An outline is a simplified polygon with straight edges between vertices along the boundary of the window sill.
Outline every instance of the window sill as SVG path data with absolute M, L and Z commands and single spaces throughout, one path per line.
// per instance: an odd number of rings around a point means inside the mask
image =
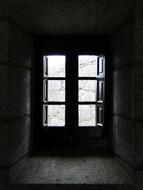
M 10 183 L 13 184 L 56 184 L 63 184 L 67 185 L 74 184 L 80 185 L 85 184 L 89 185 L 96 184 L 132 184 L 133 182 L 132 178 L 127 173 L 123 167 L 118 162 L 115 157 L 109 156 L 53 156 L 37 156 L 33 157 L 28 157 L 22 160 L 11 169 L 10 176 Z

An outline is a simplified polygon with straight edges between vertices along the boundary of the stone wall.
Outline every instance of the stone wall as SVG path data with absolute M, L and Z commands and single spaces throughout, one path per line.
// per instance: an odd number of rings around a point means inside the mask
M 115 153 L 122 157 L 123 159 L 134 167 L 135 171 L 135 181 L 141 183 L 143 178 L 143 3 L 141 0 L 137 0 L 136 4 L 134 17 L 125 25 L 121 29 L 116 31 L 112 36 L 112 41 L 113 63 L 113 120 L 114 142 L 114 147 Z
M 30 120 L 30 87 L 31 89 L 30 80 L 31 67 L 32 45 L 32 39 L 30 35 L 25 31 L 14 23 L 12 21 L 11 25 L 10 42 L 10 64 L 11 64 L 9 68 L 9 85 L 10 107 L 8 108 L 9 112 L 9 116 L 11 120 L 10 124 L 9 122 L 9 127 L 11 131 L 11 140 L 12 144 L 11 149 L 11 162 L 13 162 L 20 158 L 28 152 L 29 140 L 28 141 L 29 136 Z
M 22 28 L 9 18 L 7 1 L 0 1 L 0 37 L 1 35 L 0 44 L 0 98 L 0 183 L 8 181 L 8 171 L 11 165 L 13 164 L 25 155 L 28 151 L 30 119 L 30 79 L 31 67 L 32 45 L 32 38 L 30 34 Z
M 119 155 L 125 160 L 131 164 L 133 164 L 134 158 L 134 127 L 135 123 L 133 113 L 134 115 L 134 88 L 133 65 L 134 43 L 134 21 L 135 20 L 131 19 L 124 25 L 121 28 L 112 34 L 112 39 L 113 65 L 113 124 L 114 142 L 113 144 L 115 153 Z
M 135 54 L 134 58 L 135 66 L 134 72 L 135 82 L 135 117 L 136 121 L 135 128 L 135 159 L 136 167 L 141 169 L 142 168 L 143 170 L 143 3 L 141 0 L 137 0 L 137 2 L 135 12 Z
M 7 105 L 8 95 L 8 67 L 9 57 L 9 53 L 10 35 L 9 37 L 10 31 L 10 24 L 8 18 L 8 14 L 7 5 L 5 1 L 1 1 L 0 4 L 0 37 L 1 35 L 0 42 L 0 90 L 1 88 L 0 93 L 0 184 L 6 184 L 8 181 L 9 174 L 8 176 L 9 168 L 9 160 L 10 156 L 9 147 L 10 144 L 9 139 L 9 134 L 8 124 L 8 120 L 7 115 L 8 117 L 7 109 L 8 103 Z
M 135 148 L 134 146 L 135 151 L 134 155 L 135 163 L 135 174 L 136 182 L 139 183 L 143 183 L 143 2 L 142 0 L 138 0 L 136 1 L 135 16 L 135 48 L 134 61 L 135 65 L 134 69 L 135 85 L 135 130 Z

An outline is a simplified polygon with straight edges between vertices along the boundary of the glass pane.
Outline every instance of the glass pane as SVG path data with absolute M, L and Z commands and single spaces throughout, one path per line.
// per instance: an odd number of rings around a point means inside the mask
M 65 125 L 65 105 L 48 105 L 48 127 L 53 126 L 60 127 L 64 127 Z
M 91 127 L 93 126 L 94 128 L 96 124 L 96 120 L 95 116 L 96 118 L 95 114 L 96 116 L 95 111 L 95 105 L 79 105 L 78 109 L 79 115 L 79 120 L 78 124 L 79 122 L 79 127 L 84 127 L 82 126 L 87 127 L 89 126 Z
M 49 80 L 48 83 L 48 101 L 57 101 L 62 102 L 60 101 L 65 101 L 65 80 Z
M 93 55 L 92 56 L 84 55 L 80 55 L 82 56 L 78 56 L 78 76 L 81 77 L 96 77 L 97 69 L 96 70 L 97 60 L 97 56 Z
M 44 56 L 44 77 L 65 77 L 65 61 L 66 57 L 64 56 L 55 55 L 52 55 L 48 56 Z
M 80 80 L 78 81 L 79 89 L 79 98 L 78 96 L 79 101 L 83 102 L 84 101 L 96 101 L 96 91 L 97 81 L 95 80 Z

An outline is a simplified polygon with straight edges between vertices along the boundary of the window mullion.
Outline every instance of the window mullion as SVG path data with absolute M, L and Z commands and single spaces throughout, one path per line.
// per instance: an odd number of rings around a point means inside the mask
M 67 78 L 66 93 L 66 102 L 67 106 L 66 115 L 67 123 L 67 127 L 69 131 L 69 135 L 72 136 L 74 135 L 74 130 L 77 126 L 78 120 L 78 88 L 77 71 L 78 67 L 77 60 L 77 56 L 71 54 L 67 56 L 67 61 L 66 74 Z

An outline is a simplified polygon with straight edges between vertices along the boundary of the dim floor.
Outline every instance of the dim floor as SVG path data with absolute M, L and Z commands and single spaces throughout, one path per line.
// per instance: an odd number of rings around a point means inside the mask
M 74 157 L 66 156 L 39 156 L 35 157 L 28 157 L 22 160 L 11 169 L 10 176 L 10 182 L 16 184 L 129 184 L 133 183 L 132 179 L 127 173 L 121 166 L 115 158 L 111 157 L 89 156 L 78 156 Z

